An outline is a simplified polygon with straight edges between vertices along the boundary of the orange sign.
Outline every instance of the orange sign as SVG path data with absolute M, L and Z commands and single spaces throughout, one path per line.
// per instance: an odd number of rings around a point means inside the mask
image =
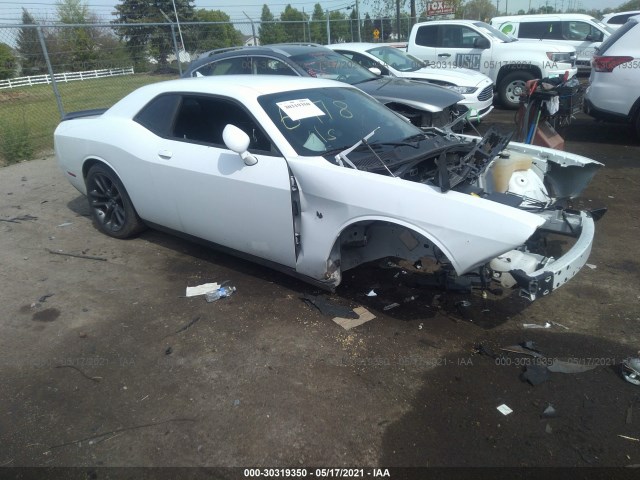
M 380 32 L 376 27 L 373 31 L 373 36 L 375 40 L 378 40 L 380 35 Z

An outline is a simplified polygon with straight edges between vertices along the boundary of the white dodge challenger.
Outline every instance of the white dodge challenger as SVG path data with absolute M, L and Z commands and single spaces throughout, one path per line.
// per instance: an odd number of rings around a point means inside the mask
M 604 213 L 570 210 L 570 200 L 579 195 L 602 164 L 593 160 L 563 152 L 511 142 L 509 136 L 491 130 L 482 138 L 465 137 L 437 129 L 422 131 L 358 89 L 339 82 L 310 78 L 244 75 L 182 79 L 148 85 L 133 92 L 108 109 L 71 113 L 59 124 L 54 135 L 56 155 L 62 171 L 74 187 L 87 196 L 94 222 L 103 233 L 118 238 L 130 237 L 148 226 L 203 240 L 230 253 L 261 262 L 333 291 L 340 284 L 343 272 L 369 261 L 392 257 L 415 262 L 426 257 L 436 260 L 450 280 L 471 280 L 485 289 L 498 282 L 532 300 L 550 293 L 574 276 L 588 260 L 594 237 L 594 220 Z M 569 247 L 555 258 L 546 251 L 547 235 L 565 235 Z

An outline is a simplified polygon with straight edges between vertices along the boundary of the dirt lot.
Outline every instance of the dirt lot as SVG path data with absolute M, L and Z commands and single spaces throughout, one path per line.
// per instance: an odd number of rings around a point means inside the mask
M 602 125 L 582 116 L 566 131 L 567 149 L 605 163 L 578 206 L 609 206 L 609 212 L 597 225 L 597 236 L 588 268 L 551 296 L 530 304 L 514 295 L 504 299 L 409 288 L 396 268 L 368 266 L 348 274 L 332 300 L 347 307 L 366 306 L 377 318 L 348 332 L 299 298 L 319 291 L 295 279 L 155 231 L 147 231 L 132 241 L 116 241 L 98 233 L 90 222 L 85 199 L 66 182 L 51 156 L 0 170 L 0 219 L 24 218 L 0 224 L 0 287 L 4 295 L 0 327 L 0 466 L 512 466 L 627 466 L 640 464 L 640 416 L 640 388 L 621 379 L 617 364 L 640 349 L 640 188 L 640 145 L 623 127 Z M 507 353 L 499 360 L 475 352 L 479 344 L 492 351 L 525 341 L 534 341 L 546 358 L 573 358 L 599 367 L 581 374 L 553 373 L 546 382 L 534 387 L 518 378 L 531 357 Z M 238 289 L 232 297 L 209 305 L 202 297 L 183 298 L 185 286 L 229 279 Z M 495 111 L 487 122 L 509 126 L 513 113 Z M 556 322 L 549 329 L 524 329 L 522 323 Z M 49 250 L 99 257 L 105 261 L 51 254 Z M 504 417 L 495 407 L 506 403 L 514 412 Z M 554 418 L 542 418 L 549 403 L 557 410 Z M 386 312 L 383 307 L 393 301 L 402 305 Z M 462 308 L 458 302 L 466 297 L 472 305 Z M 378 297 L 365 296 L 374 287 Z

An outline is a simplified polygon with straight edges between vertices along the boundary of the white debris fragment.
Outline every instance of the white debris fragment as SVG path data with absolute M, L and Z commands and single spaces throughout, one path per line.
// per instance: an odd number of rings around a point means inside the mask
M 592 270 L 597 268 L 597 266 L 593 264 L 586 263 L 585 265 L 589 268 L 592 269 Z
M 373 290 L 375 289 L 371 289 L 367 294 L 368 297 L 373 297 L 377 296 L 377 293 Z
M 497 410 L 505 416 L 510 414 L 514 411 L 512 409 L 505 404 L 502 404 L 497 407 Z
M 552 327 L 551 323 L 547 322 L 543 325 L 528 323 L 524 323 L 522 324 L 523 328 L 534 329 L 546 329 Z
M 208 283 L 192 287 L 186 287 L 186 297 L 189 297 L 201 295 L 205 295 L 205 294 L 216 290 L 220 288 L 220 285 L 217 283 Z

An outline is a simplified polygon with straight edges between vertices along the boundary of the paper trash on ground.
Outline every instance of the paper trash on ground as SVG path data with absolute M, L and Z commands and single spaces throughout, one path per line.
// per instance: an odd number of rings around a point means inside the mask
M 353 328 L 376 318 L 373 314 L 363 307 L 358 307 L 352 310 L 358 315 L 358 319 L 353 319 L 338 317 L 333 318 L 333 321 L 344 328 L 345 330 L 349 330 Z
M 189 297 L 201 295 L 214 291 L 220 288 L 220 284 L 216 283 L 208 283 L 192 287 L 186 287 L 186 297 Z

